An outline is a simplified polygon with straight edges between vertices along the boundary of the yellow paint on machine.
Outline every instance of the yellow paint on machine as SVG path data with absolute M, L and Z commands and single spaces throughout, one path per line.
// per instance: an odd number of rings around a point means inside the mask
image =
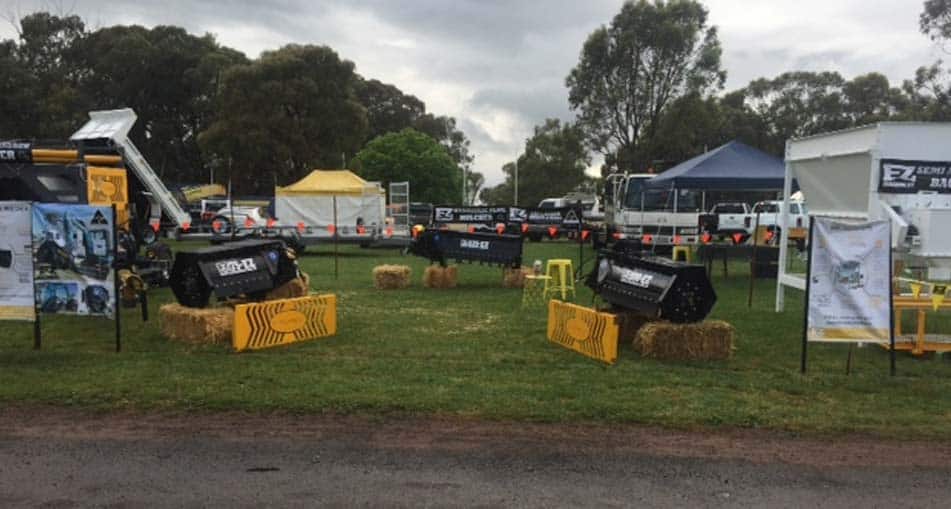
M 235 319 L 232 341 L 235 351 L 255 350 L 332 336 L 337 333 L 337 314 L 336 295 L 326 294 L 240 305 L 235 307 Z
M 129 215 L 128 190 L 128 179 L 126 170 L 122 169 L 94 167 L 90 165 L 87 169 L 87 201 L 89 205 L 100 206 L 109 206 L 116 204 L 117 225 L 123 229 L 128 229 Z
M 548 339 L 552 342 L 608 364 L 613 364 L 617 358 L 619 326 L 615 315 L 608 313 L 598 312 L 592 309 L 556 300 L 550 300 L 549 305 L 547 332 Z

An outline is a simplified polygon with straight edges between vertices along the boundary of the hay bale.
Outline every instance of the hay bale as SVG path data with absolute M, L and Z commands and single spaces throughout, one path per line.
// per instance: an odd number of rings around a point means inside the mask
M 375 267 L 372 272 L 374 280 L 374 287 L 378 289 L 400 289 L 410 287 L 411 267 L 403 265 L 380 265 Z
M 423 283 L 424 287 L 441 289 L 448 288 L 454 288 L 457 286 L 458 272 L 456 266 L 443 267 L 436 265 L 430 265 L 425 270 L 423 276 Z
M 161 333 L 169 339 L 194 343 L 230 343 L 234 324 L 234 309 L 227 307 L 203 308 L 191 308 L 175 303 L 161 306 L 159 310 Z
M 309 275 L 303 272 L 301 272 L 299 277 L 291 280 L 284 284 L 267 292 L 264 300 L 276 300 L 290 298 L 302 297 L 309 294 Z
M 525 276 L 533 274 L 532 268 L 522 266 L 518 268 L 504 267 L 503 270 L 503 279 L 502 286 L 505 288 L 516 288 L 520 289 L 524 287 Z
M 734 348 L 735 327 L 725 321 L 705 321 L 693 324 L 675 324 L 667 322 L 652 322 L 644 324 L 638 331 L 635 345 L 642 356 L 662 360 L 725 360 L 731 358 Z
M 611 307 L 602 311 L 614 314 L 617 318 L 617 322 L 619 326 L 619 344 L 631 343 L 636 351 L 640 352 L 639 337 L 638 333 L 645 324 L 658 321 L 658 319 L 649 317 L 637 312 L 621 308 Z

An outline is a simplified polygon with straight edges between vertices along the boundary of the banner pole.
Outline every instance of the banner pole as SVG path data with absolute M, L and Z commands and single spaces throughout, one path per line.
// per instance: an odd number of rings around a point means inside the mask
M 760 223 L 760 213 L 757 211 L 753 235 L 752 234 L 753 244 L 751 257 L 750 276 L 750 280 L 748 296 L 748 309 L 752 307 L 753 293 L 754 293 L 755 273 L 757 263 L 758 245 L 758 231 Z
M 34 350 L 40 350 L 42 339 L 40 317 L 40 310 L 38 306 L 37 299 L 36 259 L 34 245 L 34 241 L 33 216 L 35 203 L 30 202 L 30 255 L 32 263 L 31 270 L 31 275 L 33 282 L 33 296 L 34 318 L 33 334 L 34 338 L 33 347 Z
M 889 338 L 890 346 L 889 350 L 890 356 L 890 376 L 896 376 L 895 330 L 894 285 L 894 268 L 893 251 L 889 243 L 889 277 L 888 281 L 889 287 Z M 891 231 L 892 227 L 891 222 L 889 222 L 889 239 L 891 239 Z
M 118 265 L 119 261 L 118 256 L 118 241 L 117 218 L 116 206 L 114 202 L 111 206 L 112 215 L 113 237 L 113 260 L 114 294 L 115 337 L 115 348 L 117 353 L 121 351 L 121 319 L 119 295 L 120 284 L 119 282 Z
M 809 221 L 808 248 L 806 275 L 805 299 L 802 338 L 801 363 L 801 373 L 805 374 L 807 370 L 807 356 L 808 334 L 809 312 L 809 306 L 811 279 L 811 271 L 813 240 L 815 217 L 810 215 Z M 780 249 L 784 249 L 781 244 Z M 783 284 L 779 281 L 778 284 Z
M 338 219 L 337 216 L 337 198 L 334 194 L 332 198 L 333 208 L 333 234 L 334 256 L 334 271 L 335 279 L 337 279 L 339 274 L 338 269 L 338 228 L 337 223 Z

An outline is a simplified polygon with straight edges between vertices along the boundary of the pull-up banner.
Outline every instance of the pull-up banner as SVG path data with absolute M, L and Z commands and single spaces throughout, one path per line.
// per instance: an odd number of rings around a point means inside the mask
M 44 204 L 33 204 L 32 223 L 37 305 L 40 313 L 57 314 L 100 315 L 114 317 L 116 297 L 115 293 L 114 248 L 115 244 L 112 208 L 83 205 Z
M 31 225 L 32 217 L 31 204 L 27 202 L 0 202 L 0 320 L 16 320 L 35 321 L 33 266 L 31 242 Z
M 889 159 L 882 159 L 880 165 L 879 193 L 913 194 L 922 191 L 927 191 L 945 194 L 951 193 L 951 162 L 921 161 Z
M 434 209 L 434 223 L 462 223 L 494 225 L 500 223 L 505 223 L 509 222 L 509 218 L 510 208 L 505 206 L 493 207 L 459 206 L 436 206 Z
M 814 220 L 813 233 L 810 245 L 810 263 L 808 271 L 806 341 L 819 342 L 870 342 L 889 343 L 891 336 L 891 307 L 890 226 L 887 221 L 849 223 L 818 217 Z

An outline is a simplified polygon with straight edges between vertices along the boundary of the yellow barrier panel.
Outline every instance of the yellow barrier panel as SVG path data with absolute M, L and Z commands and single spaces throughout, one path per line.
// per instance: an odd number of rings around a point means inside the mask
M 241 305 L 235 306 L 235 320 L 232 341 L 234 349 L 238 351 L 260 349 L 336 335 L 337 330 L 336 295 L 326 294 Z
M 592 309 L 551 299 L 549 306 L 547 333 L 549 340 L 560 345 L 609 364 L 613 364 L 617 358 L 619 328 L 615 314 L 599 312 Z

